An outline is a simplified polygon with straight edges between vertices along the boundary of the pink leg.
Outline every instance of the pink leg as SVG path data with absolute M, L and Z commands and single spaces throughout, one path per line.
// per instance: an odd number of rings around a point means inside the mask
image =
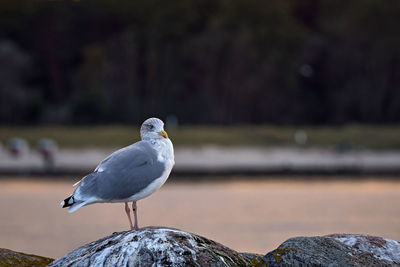
M 137 230 L 139 229 L 138 225 L 137 212 L 137 206 L 136 201 L 133 201 L 132 204 L 132 208 L 134 216 L 134 227 L 133 229 Z
M 131 230 L 132 230 L 134 229 L 134 225 L 133 227 L 132 222 L 130 214 L 130 210 L 127 202 L 125 202 L 125 211 L 128 217 L 130 225 Z M 136 217 L 135 218 L 136 220 Z

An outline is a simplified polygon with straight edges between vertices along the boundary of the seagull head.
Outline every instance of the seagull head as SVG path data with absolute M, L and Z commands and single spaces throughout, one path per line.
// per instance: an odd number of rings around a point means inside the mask
M 164 125 L 163 121 L 157 118 L 150 118 L 146 120 L 145 120 L 142 125 L 140 131 L 140 133 L 142 140 L 157 139 L 169 138 L 166 132 L 163 127 L 164 127 Z

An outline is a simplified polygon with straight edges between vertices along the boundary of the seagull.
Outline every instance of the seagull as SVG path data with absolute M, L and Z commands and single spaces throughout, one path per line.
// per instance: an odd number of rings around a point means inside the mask
M 118 150 L 111 154 L 106 158 L 96 167 L 94 171 L 83 178 L 73 186 L 77 186 L 73 194 L 60 203 L 63 208 L 69 207 L 69 213 L 73 212 L 86 205 L 97 203 L 110 203 L 121 202 L 125 204 L 125 211 L 129 220 L 131 230 L 138 230 L 137 207 L 137 201 L 148 196 L 160 188 L 166 181 L 171 171 L 174 164 L 174 152 L 172 143 L 164 129 L 164 124 L 159 118 L 149 118 L 142 123 L 140 130 L 141 140 L 133 144 Z M 134 224 L 132 224 L 128 202 L 132 202 L 132 209 L 134 216 Z

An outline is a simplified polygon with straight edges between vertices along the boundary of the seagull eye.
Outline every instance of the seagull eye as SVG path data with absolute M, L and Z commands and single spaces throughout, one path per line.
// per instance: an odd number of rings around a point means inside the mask
M 153 125 L 149 124 L 148 127 L 151 131 L 154 127 Z

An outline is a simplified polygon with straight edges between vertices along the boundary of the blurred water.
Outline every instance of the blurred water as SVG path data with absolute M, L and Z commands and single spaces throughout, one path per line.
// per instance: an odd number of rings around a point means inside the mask
M 138 202 L 139 222 L 140 226 L 156 225 L 173 227 L 205 236 L 239 251 L 257 252 L 263 254 L 271 250 L 290 237 L 297 236 L 323 235 L 334 233 L 361 233 L 382 236 L 400 241 L 400 182 L 387 180 L 383 181 L 374 180 L 352 181 L 329 179 L 331 180 L 296 181 L 284 180 L 280 182 L 278 176 L 275 180 L 261 181 L 232 180 L 227 182 L 177 183 L 169 182 L 153 195 Z M 0 184 L 0 247 L 52 257 L 58 257 L 84 244 L 115 232 L 128 229 L 128 222 L 122 204 L 98 204 L 85 207 L 72 214 L 60 208 L 59 203 L 72 192 L 72 180 L 63 181 L 51 180 L 21 180 L 1 179 Z

